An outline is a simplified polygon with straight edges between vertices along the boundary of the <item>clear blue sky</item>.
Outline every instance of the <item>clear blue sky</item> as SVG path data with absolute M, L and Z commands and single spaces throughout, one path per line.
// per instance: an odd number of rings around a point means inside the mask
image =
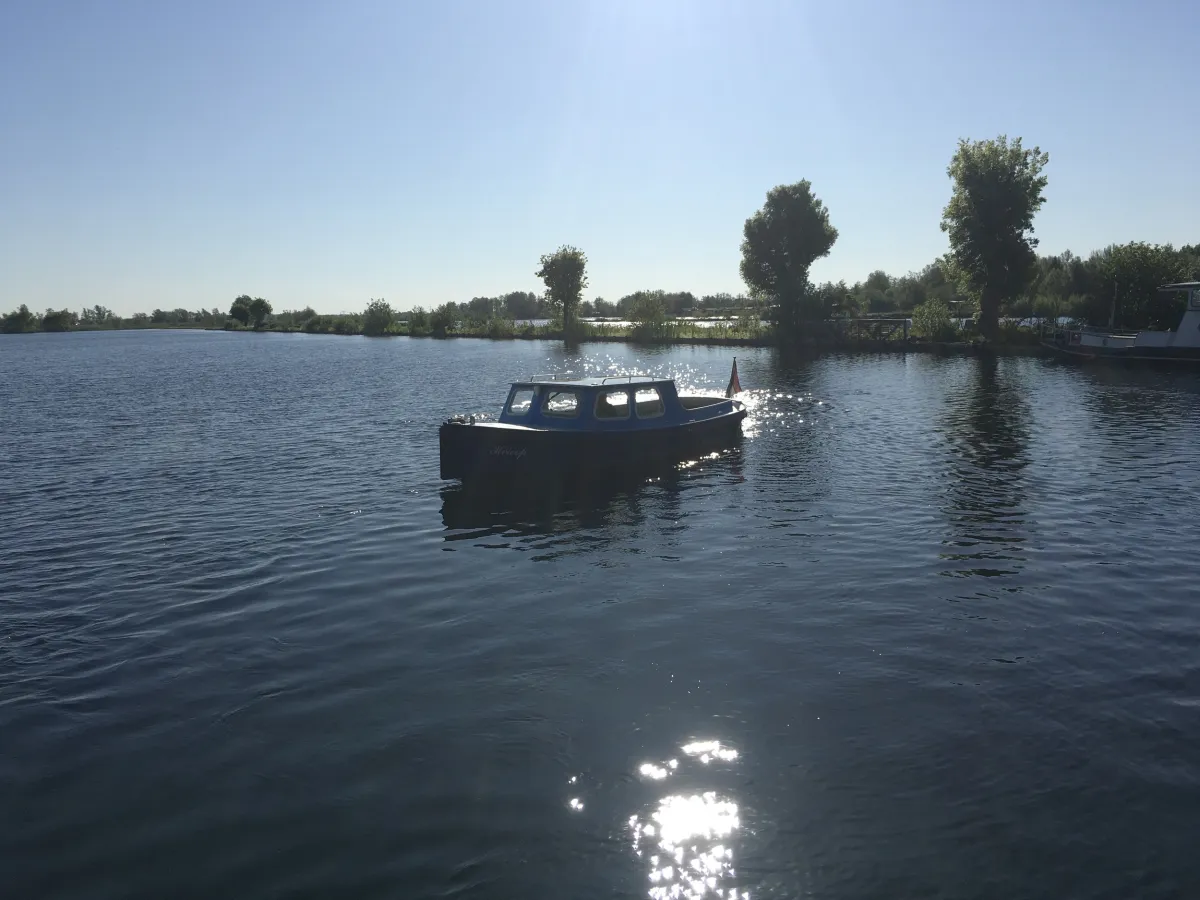
M 740 228 L 773 185 L 809 178 L 841 235 L 813 278 L 859 280 L 878 267 L 897 274 L 923 266 L 947 248 L 937 224 L 950 188 L 945 169 L 959 137 L 1020 136 L 1050 153 L 1048 200 L 1036 223 L 1042 251 L 1087 253 L 1112 241 L 1200 242 L 1200 4 L 1185 2 L 869 2 L 781 0 L 431 0 L 427 2 L 177 2 L 6 0 L 0 14 L 0 310 L 106 304 L 122 314 L 159 307 L 226 307 L 238 293 L 265 296 L 279 309 L 357 310 L 381 295 L 400 309 L 542 286 L 534 276 L 539 255 L 567 242 L 588 252 L 591 284 L 586 296 L 613 299 L 639 288 L 737 293 Z

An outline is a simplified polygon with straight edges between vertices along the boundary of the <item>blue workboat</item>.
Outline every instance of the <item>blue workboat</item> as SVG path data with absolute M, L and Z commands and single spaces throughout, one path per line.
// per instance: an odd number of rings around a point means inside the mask
M 511 476 L 575 471 L 587 476 L 604 470 L 637 468 L 647 463 L 685 460 L 726 446 L 740 435 L 747 407 L 733 396 L 740 390 L 735 360 L 726 395 L 679 395 L 673 379 L 641 375 L 578 378 L 567 375 L 540 375 L 512 383 L 498 421 L 478 421 L 473 417 L 456 417 L 443 423 L 439 432 L 441 478 L 466 479 L 478 476 Z

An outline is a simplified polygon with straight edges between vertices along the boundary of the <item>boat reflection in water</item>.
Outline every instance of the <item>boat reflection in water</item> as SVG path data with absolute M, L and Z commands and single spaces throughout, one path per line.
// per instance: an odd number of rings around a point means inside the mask
M 499 479 L 473 479 L 444 485 L 441 489 L 442 517 L 447 541 L 469 540 L 498 535 L 516 537 L 566 533 L 577 528 L 590 529 L 623 523 L 634 524 L 645 516 L 642 505 L 652 498 L 675 498 L 690 488 L 719 481 L 742 481 L 743 440 L 739 434 L 720 450 L 712 450 L 696 457 L 670 462 L 659 460 L 629 460 L 626 466 L 597 473 L 575 472 L 570 474 L 551 472 L 542 477 Z

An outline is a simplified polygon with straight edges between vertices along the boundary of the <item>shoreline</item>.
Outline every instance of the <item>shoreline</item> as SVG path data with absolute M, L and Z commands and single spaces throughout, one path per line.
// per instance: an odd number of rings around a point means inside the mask
M 680 336 L 657 340 L 642 340 L 629 335 L 584 335 L 574 343 L 618 343 L 643 347 L 698 346 L 762 348 L 772 348 L 803 355 L 846 352 L 855 353 L 923 353 L 947 356 L 985 355 L 1018 356 L 1052 356 L 1047 348 L 1039 343 L 1003 343 L 990 346 L 975 342 L 934 342 L 912 339 L 839 341 L 827 343 L 805 342 L 786 348 L 770 337 Z M 174 331 L 352 337 L 365 337 L 361 333 L 315 332 L 266 328 L 260 329 L 229 329 L 213 327 L 163 326 L 148 326 L 133 328 L 77 328 L 63 333 L 77 333 Z M 563 341 L 562 333 L 517 333 L 502 336 L 468 333 L 451 333 L 444 335 L 391 333 L 372 337 L 371 339 L 406 338 L 440 341 L 461 339 L 492 341 L 500 343 L 511 341 Z M 50 332 L 28 332 L 33 335 Z
M 1047 348 L 1039 342 L 986 345 L 976 342 L 934 342 L 911 339 L 844 341 L 828 343 L 803 343 L 790 347 L 783 347 L 771 337 L 717 337 L 683 336 L 660 340 L 640 340 L 628 335 L 587 335 L 574 342 L 580 345 L 590 343 L 618 343 L 644 347 L 695 346 L 771 348 L 799 353 L 866 352 L 929 353 L 939 355 L 957 355 L 1053 356 Z M 371 337 L 371 339 L 408 338 L 423 340 L 444 341 L 461 339 L 491 341 L 499 343 L 511 341 L 564 341 L 561 333 L 539 334 L 514 334 L 501 337 L 469 333 L 452 333 L 442 336 L 427 334 L 387 334 Z M 305 334 L 309 332 L 264 329 L 254 332 L 250 329 L 241 330 L 255 333 Z M 348 335 L 321 332 L 313 336 L 365 336 L 361 334 Z M 218 332 L 227 331 L 220 328 L 205 328 L 200 330 Z

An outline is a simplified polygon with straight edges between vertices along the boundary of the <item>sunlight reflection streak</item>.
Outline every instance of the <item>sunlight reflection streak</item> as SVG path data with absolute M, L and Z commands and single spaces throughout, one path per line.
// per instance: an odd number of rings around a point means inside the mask
M 647 857 L 650 865 L 648 896 L 654 900 L 688 900 L 711 897 L 726 900 L 749 900 L 749 892 L 740 890 L 735 885 L 734 855 L 730 840 L 740 827 L 739 808 L 734 801 L 713 790 L 690 794 L 680 793 L 663 797 L 645 819 L 635 814 L 628 819 L 637 857 Z M 713 740 L 691 742 L 681 747 L 682 753 L 706 766 L 713 762 L 729 762 L 738 759 L 738 751 Z M 639 773 L 649 780 L 658 781 L 674 775 L 679 767 L 679 760 L 671 759 L 661 765 L 648 762 L 639 766 Z

